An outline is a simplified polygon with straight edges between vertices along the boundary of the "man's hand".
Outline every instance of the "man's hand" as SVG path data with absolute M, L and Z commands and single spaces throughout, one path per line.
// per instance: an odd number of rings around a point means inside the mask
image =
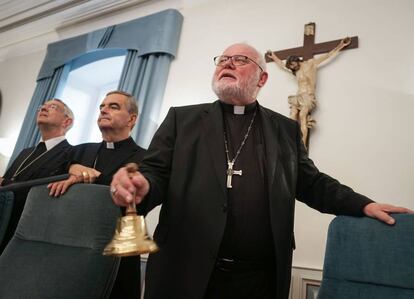
M 47 186 L 50 191 L 49 194 L 51 196 L 58 197 L 64 194 L 68 189 L 72 185 L 78 183 L 93 183 L 96 179 L 101 173 L 95 169 L 84 166 L 80 164 L 72 164 L 69 169 L 69 173 L 70 175 L 68 179 L 61 181 L 51 183 Z
M 0 177 L 0 185 L 1 187 L 3 180 L 4 182 L 4 178 L 2 177 Z
M 149 191 L 149 183 L 145 177 L 139 172 L 135 172 L 130 179 L 130 175 L 125 167 L 119 169 L 113 177 L 111 184 L 111 193 L 114 203 L 119 206 L 126 206 L 134 200 L 138 204 L 140 203 Z
M 274 61 L 277 62 L 281 61 L 273 52 L 272 50 L 267 50 L 266 55 L 266 56 L 270 58 Z
M 84 166 L 80 164 L 72 164 L 69 169 L 69 174 L 74 175 L 78 177 L 81 176 L 83 179 L 83 183 L 93 183 L 96 179 L 101 173 L 95 169 Z
M 345 47 L 349 45 L 351 42 L 351 38 L 349 37 L 345 37 L 347 38 L 342 39 L 340 43 L 341 45 L 341 47 Z
M 407 208 L 394 206 L 389 204 L 371 203 L 364 207 L 363 211 L 366 216 L 373 218 L 375 218 L 388 224 L 391 225 L 395 224 L 395 219 L 388 214 L 393 213 L 403 213 L 414 214 L 414 211 Z
M 55 182 L 48 184 L 47 188 L 50 190 L 49 193 L 50 196 L 58 197 L 62 195 L 67 191 L 70 186 L 77 183 L 81 183 L 85 180 L 83 176 L 78 176 L 71 174 L 68 179 L 60 181 Z

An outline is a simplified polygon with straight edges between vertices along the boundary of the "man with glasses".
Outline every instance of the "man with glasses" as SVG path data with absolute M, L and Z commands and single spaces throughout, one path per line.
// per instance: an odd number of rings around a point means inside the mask
M 67 172 L 67 164 L 72 158 L 73 148 L 67 141 L 65 137 L 66 132 L 72 127 L 74 118 L 73 113 L 69 107 L 59 99 L 51 99 L 38 108 L 37 119 L 37 125 L 41 134 L 41 141 L 36 147 L 26 148 L 16 158 L 0 180 L 1 186 L 9 185 L 15 182 L 19 182 L 46 177 L 62 174 Z M 14 191 L 14 197 L 12 214 L 0 248 L 1 253 L 13 235 L 16 228 L 25 204 L 27 194 L 30 188 L 27 188 Z
M 208 299 L 227 298 L 269 298 L 288 299 L 290 282 L 292 253 L 294 245 L 293 231 L 295 198 L 324 213 L 341 214 L 359 216 L 368 215 L 393 225 L 394 221 L 388 212 L 409 212 L 407 209 L 376 203 L 319 171 L 308 157 L 301 139 L 301 133 L 297 122 L 261 106 L 256 99 L 258 92 L 265 84 L 268 76 L 263 58 L 254 48 L 245 44 L 235 44 L 226 49 L 223 54 L 215 58 L 216 69 L 213 76 L 212 86 L 219 99 L 215 103 L 172 108 L 156 133 L 138 172 L 130 179 L 125 168 L 121 168 L 114 176 L 111 186 L 112 198 L 117 205 L 124 206 L 134 200 L 140 208 L 149 211 L 157 205 L 162 204 L 159 220 L 154 237 L 161 250 L 149 256 L 145 283 L 145 298 L 203 298 Z
M 49 184 L 50 194 L 53 196 L 59 196 L 64 193 L 72 185 L 76 183 L 94 183 L 98 184 L 109 185 L 112 179 L 112 175 L 120 168 L 130 162 L 138 163 L 142 160 L 145 153 L 144 149 L 137 145 L 130 135 L 132 130 L 136 123 L 138 116 L 138 109 L 135 98 L 131 95 L 122 91 L 112 91 L 107 93 L 99 108 L 100 112 L 97 122 L 99 128 L 102 134 L 103 141 L 99 143 L 87 143 L 76 146 L 76 153 L 69 169 L 70 177 L 64 181 Z M 140 261 L 139 257 L 122 257 L 118 272 L 110 297 L 115 299 L 122 298 L 140 298 Z M 136 283 L 131 283 L 132 279 Z

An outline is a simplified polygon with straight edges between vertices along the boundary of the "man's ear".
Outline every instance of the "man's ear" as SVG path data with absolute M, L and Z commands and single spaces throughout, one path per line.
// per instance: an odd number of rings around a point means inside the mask
M 264 71 L 263 71 L 260 76 L 258 84 L 259 87 L 263 87 L 267 81 L 268 77 L 268 73 Z
M 128 123 L 131 128 L 132 129 L 135 125 L 138 117 L 137 114 L 130 114 L 130 121 L 129 119 Z
M 68 127 L 69 128 L 73 123 L 73 119 L 69 117 L 68 117 L 64 120 L 63 125 L 63 126 L 66 131 Z

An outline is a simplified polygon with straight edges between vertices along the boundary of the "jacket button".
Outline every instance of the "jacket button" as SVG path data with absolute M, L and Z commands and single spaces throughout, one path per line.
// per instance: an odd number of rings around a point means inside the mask
M 226 213 L 228 208 L 226 203 L 225 202 L 222 206 L 222 210 L 225 214 Z

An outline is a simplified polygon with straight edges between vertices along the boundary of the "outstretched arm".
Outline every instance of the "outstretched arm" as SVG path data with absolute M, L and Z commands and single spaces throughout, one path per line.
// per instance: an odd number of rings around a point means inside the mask
M 287 68 L 285 66 L 282 60 L 278 57 L 270 50 L 269 49 L 266 53 L 266 56 L 270 58 L 282 69 L 291 73 L 291 72 L 292 71 Z
M 390 225 L 392 225 L 395 223 L 395 219 L 388 214 L 393 213 L 405 213 L 414 214 L 414 211 L 411 210 L 407 208 L 394 206 L 389 204 L 385 204 L 375 203 L 376 202 L 368 204 L 364 207 L 363 211 L 366 216 L 377 219 L 386 223 Z
M 332 50 L 326 54 L 320 56 L 316 58 L 314 58 L 314 62 L 318 65 L 323 62 L 329 59 L 329 60 L 333 58 L 338 55 L 340 51 L 351 43 L 351 38 L 349 37 L 345 37 L 347 38 L 342 39 L 340 43 Z

